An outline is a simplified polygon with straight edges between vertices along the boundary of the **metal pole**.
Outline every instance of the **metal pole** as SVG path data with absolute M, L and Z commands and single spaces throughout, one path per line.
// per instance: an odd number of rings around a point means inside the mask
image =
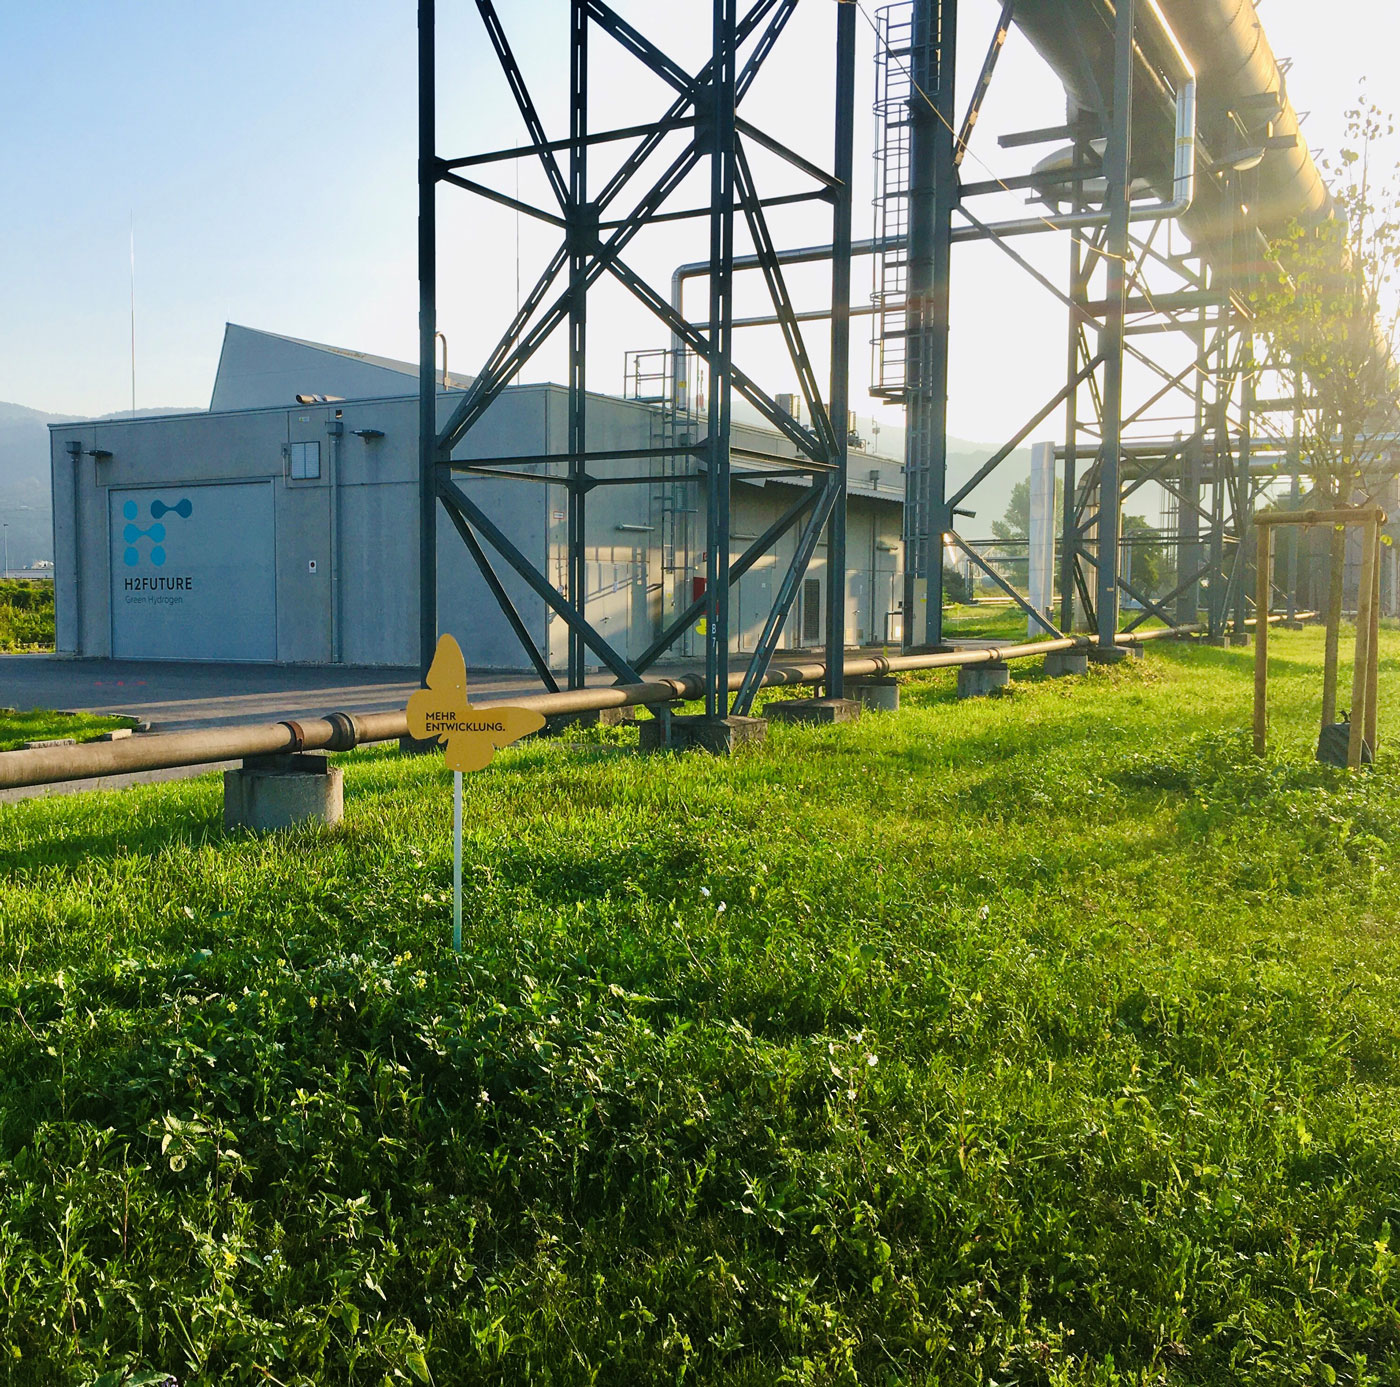
M 568 444 L 567 537 L 567 584 L 570 601 L 580 615 L 586 616 L 586 499 L 584 454 L 586 447 L 587 250 L 589 241 L 587 180 L 588 14 L 586 0 L 571 0 L 571 126 L 569 220 L 570 263 Z M 572 629 L 568 637 L 567 680 L 569 689 L 582 688 L 585 681 L 585 646 L 579 629 Z
M 906 528 L 906 644 L 914 644 L 914 578 L 924 577 L 926 602 L 923 643 L 932 647 L 942 643 L 942 571 L 943 533 L 952 527 L 946 504 L 946 437 L 951 219 L 958 197 L 954 94 L 958 0 L 914 0 L 910 69 L 918 88 L 910 96 L 910 166 L 907 331 L 906 509 L 910 507 L 911 525 Z
M 460 952 L 462 943 L 462 840 L 463 818 L 463 772 L 459 770 L 453 772 L 453 938 L 454 951 Z
M 1077 507 L 1078 415 L 1078 388 L 1073 388 L 1066 397 L 1065 439 L 1066 444 L 1062 504 L 1063 513 L 1060 570 L 1060 628 L 1067 633 L 1074 629 L 1075 611 L 1075 576 L 1079 562 L 1080 542 Z M 1070 234 L 1070 299 L 1078 305 L 1087 297 L 1082 242 L 1078 234 Z M 1080 371 L 1081 318 L 1072 309 L 1068 316 L 1066 382 L 1076 381 Z M 1068 122 L 1075 128 L 1073 159 L 1076 172 L 1085 164 L 1080 113 L 1071 109 Z M 1075 212 L 1082 210 L 1082 181 L 1073 183 Z
M 1196 573 L 1202 566 L 1200 551 L 1200 518 L 1201 475 L 1203 468 L 1203 445 L 1199 433 L 1182 449 L 1182 493 L 1178 506 L 1178 571 L 1182 576 Z M 1195 622 L 1199 607 L 1198 583 L 1187 583 L 1178 600 L 1176 618 L 1180 622 Z
M 835 145 L 833 171 L 840 184 L 834 191 L 833 232 L 830 410 L 835 448 L 834 469 L 826 483 L 838 490 L 828 529 L 827 560 L 827 663 L 829 674 L 827 698 L 844 697 L 844 653 L 846 641 L 846 582 L 849 362 L 856 30 L 856 7 L 850 3 L 837 6 Z
M 419 647 L 420 671 L 425 680 L 435 652 L 438 632 L 436 553 L 437 481 L 437 438 L 435 348 L 436 318 L 436 239 L 435 216 L 436 184 L 435 121 L 435 0 L 418 0 L 419 151 L 418 176 L 419 191 L 418 228 L 420 354 L 419 391 Z
M 1254 403 L 1256 396 L 1255 365 L 1252 330 L 1245 325 L 1242 345 L 1241 432 L 1236 488 L 1238 513 L 1236 527 L 1239 550 L 1239 579 L 1236 588 L 1233 628 L 1235 637 L 1241 641 L 1246 638 L 1246 601 L 1245 562 L 1252 525 L 1252 486 L 1250 473 Z
M 735 188 L 736 0 L 713 0 L 713 70 L 710 143 L 711 182 L 709 311 L 707 479 L 705 688 L 706 716 L 720 719 L 728 715 L 729 667 L 729 602 L 731 375 L 734 192 Z
M 1115 52 L 1113 118 L 1106 153 L 1108 202 L 1106 315 L 1100 335 L 1100 353 L 1105 358 L 1097 536 L 1097 643 L 1100 651 L 1114 651 L 1118 619 L 1119 540 L 1121 525 L 1120 487 L 1124 338 L 1128 283 L 1131 135 L 1134 55 L 1133 44 L 1136 0 L 1119 0 L 1114 27 Z
M 1215 378 L 1212 399 L 1213 424 L 1211 557 L 1212 569 L 1210 580 L 1208 624 L 1210 639 L 1221 640 L 1224 636 L 1228 579 L 1225 570 L 1224 546 L 1226 494 L 1228 490 L 1227 461 L 1230 455 L 1228 444 L 1228 408 L 1232 389 L 1229 378 L 1229 338 L 1228 327 L 1231 311 L 1227 297 L 1223 297 L 1216 323 Z

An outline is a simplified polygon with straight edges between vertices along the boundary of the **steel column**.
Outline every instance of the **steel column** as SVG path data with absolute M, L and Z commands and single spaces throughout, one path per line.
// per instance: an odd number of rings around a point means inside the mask
M 418 15 L 418 195 L 418 250 L 420 357 L 419 386 L 419 660 L 421 673 L 425 679 L 437 645 L 437 600 L 436 525 L 437 512 L 436 333 L 436 244 L 435 15 L 434 0 L 419 0 Z
M 1252 494 L 1251 465 L 1253 420 L 1256 385 L 1252 327 L 1246 324 L 1243 331 L 1241 387 L 1241 425 L 1235 503 L 1235 525 L 1238 549 L 1238 578 L 1235 589 L 1234 634 L 1238 639 L 1246 635 L 1247 595 L 1245 572 L 1251 530 Z
M 1135 0 L 1119 0 L 1114 23 L 1115 64 L 1113 110 L 1106 155 L 1108 213 L 1106 314 L 1100 336 L 1099 354 L 1104 358 L 1102 442 L 1099 458 L 1096 588 L 1097 643 L 1101 650 L 1114 650 L 1119 608 L 1118 590 L 1119 544 L 1121 525 L 1120 478 L 1125 320 L 1128 290 L 1128 273 L 1134 41 Z
M 856 32 L 856 8 L 851 3 L 837 6 L 835 145 L 833 167 L 839 185 L 833 190 L 833 245 L 829 411 L 832 435 L 834 471 L 827 476 L 827 485 L 836 491 L 828 532 L 827 561 L 827 697 L 844 697 L 844 654 L 846 638 L 847 487 L 849 439 L 849 367 Z
M 915 84 L 910 99 L 910 161 L 906 387 L 905 644 L 936 646 L 942 642 L 942 534 L 952 526 L 946 495 L 950 248 L 952 241 L 952 212 L 958 200 L 954 93 L 958 0 L 914 0 L 910 69 Z M 915 578 L 924 578 L 926 605 L 923 632 L 915 634 Z
M 597 244 L 591 225 L 587 181 L 588 44 L 589 26 L 588 0 L 571 0 L 570 172 L 567 211 L 569 248 L 569 337 L 568 396 L 567 589 L 571 603 L 582 616 L 586 611 L 587 589 L 586 540 L 586 488 L 587 271 L 589 259 Z M 575 628 L 568 633 L 567 682 L 570 689 L 582 688 L 585 681 L 585 647 L 581 632 Z
M 1088 282 L 1081 239 L 1072 232 L 1069 239 L 1069 297 L 1072 303 L 1067 326 L 1066 381 L 1077 383 L 1066 397 L 1065 432 L 1066 450 L 1063 483 L 1060 564 L 1060 628 L 1067 633 L 1075 628 L 1075 580 L 1079 565 L 1081 541 L 1077 520 L 1078 452 L 1078 383 L 1081 366 L 1082 316 L 1075 308 L 1083 309 L 1087 298 Z M 1083 171 L 1087 162 L 1083 114 L 1077 110 L 1069 110 L 1067 122 L 1074 130 L 1073 169 L 1079 176 L 1073 184 L 1073 212 L 1077 214 L 1083 211 Z
M 711 203 L 710 226 L 709 332 L 706 356 L 709 368 L 707 415 L 705 702 L 708 717 L 727 717 L 729 697 L 730 525 L 730 462 L 735 160 L 736 0 L 713 0 L 711 82 L 706 97 L 708 106 Z

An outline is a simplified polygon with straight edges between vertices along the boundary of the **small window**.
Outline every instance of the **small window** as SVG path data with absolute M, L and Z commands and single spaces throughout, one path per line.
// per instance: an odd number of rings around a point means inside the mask
M 318 441 L 295 443 L 290 445 L 290 468 L 289 475 L 292 480 L 312 480 L 320 478 L 320 446 Z

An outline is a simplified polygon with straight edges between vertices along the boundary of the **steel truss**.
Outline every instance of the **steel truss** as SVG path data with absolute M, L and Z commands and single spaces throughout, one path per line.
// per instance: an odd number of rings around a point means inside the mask
M 549 139 L 496 2 L 475 0 L 485 35 L 510 88 L 528 139 L 520 146 L 461 157 L 439 156 L 434 114 L 436 57 L 435 0 L 419 0 L 420 156 L 421 658 L 426 671 L 436 640 L 436 525 L 439 505 L 446 513 L 545 685 L 558 688 L 547 662 L 493 566 L 503 561 L 567 625 L 567 684 L 581 688 L 589 655 L 623 682 L 634 682 L 703 617 L 705 706 L 709 717 L 748 714 L 821 537 L 826 536 L 828 573 L 825 631 L 830 695 L 840 696 L 845 642 L 844 586 L 856 8 L 850 2 L 832 6 L 837 93 L 830 168 L 817 166 L 744 118 L 741 105 L 760 71 L 773 62 L 798 0 L 713 0 L 710 59 L 693 73 L 601 0 L 569 0 L 570 124 L 567 138 Z M 705 495 L 705 592 L 673 621 L 642 656 L 631 662 L 586 619 L 587 497 L 597 485 L 657 482 L 650 465 L 633 476 L 598 476 L 590 467 L 601 460 L 649 460 Z M 439 428 L 432 348 L 436 326 L 436 199 L 442 182 L 503 204 L 560 230 L 561 243 L 446 423 Z M 589 448 L 587 383 L 589 292 L 606 277 L 623 285 L 709 373 L 702 435 L 691 442 L 664 436 L 653 447 L 609 453 Z M 451 454 L 546 340 L 561 330 L 568 334 L 568 435 L 566 451 L 549 458 L 515 456 L 453 462 Z M 798 457 L 765 457 L 811 475 L 810 491 L 741 555 L 732 555 L 729 513 L 733 456 L 731 409 L 737 392 L 796 448 Z M 767 210 L 798 200 L 828 205 L 831 218 L 830 378 L 824 389 L 813 368 L 800 316 L 794 309 Z M 453 474 L 473 471 L 563 488 L 567 506 L 566 582 L 559 587 L 518 549 Z M 801 389 L 808 426 L 789 413 L 735 362 L 733 288 L 736 235 L 750 241 Z M 709 230 L 708 303 L 704 323 L 693 322 L 631 267 L 626 254 L 649 224 L 686 218 L 705 219 Z M 616 43 L 675 92 L 669 107 L 643 123 L 595 132 L 590 124 L 589 49 L 597 41 Z M 755 648 L 738 678 L 730 680 L 730 599 L 736 579 L 793 530 L 798 539 Z M 539 160 L 554 202 L 543 208 L 502 194 L 472 177 L 481 166 L 508 160 Z M 765 198 L 749 156 L 758 147 L 800 172 L 809 185 L 805 192 Z M 632 146 L 606 181 L 590 177 L 589 150 L 616 141 Z M 692 174 L 709 169 L 709 206 L 677 207 L 677 194 Z M 639 175 L 674 135 L 681 144 L 658 178 Z M 546 473 L 520 470 L 542 462 L 556 464 Z
M 1295 411 L 1295 399 L 1258 402 L 1256 381 L 1279 363 L 1257 359 L 1243 276 L 1236 279 L 1236 248 L 1258 241 L 1242 183 L 1226 174 L 1223 190 L 1231 224 L 1228 242 L 1207 257 L 1167 245 L 1169 216 L 1147 221 L 1133 205 L 1133 63 L 1144 6 L 1119 0 L 1114 21 L 1112 82 L 1093 110 L 1070 109 L 1064 124 L 1002 138 L 1003 148 L 1070 142 L 1072 160 L 1066 170 L 965 182 L 959 172 L 1016 5 L 1005 4 L 961 122 L 953 105 L 959 0 L 904 0 L 879 12 L 880 62 L 907 67 L 908 134 L 891 135 L 888 93 L 904 94 L 895 78 L 877 74 L 877 119 L 885 123 L 882 150 L 894 148 L 908 172 L 902 208 L 886 171 L 876 191 L 879 225 L 908 231 L 876 242 L 876 390 L 907 407 L 906 610 L 925 615 L 904 625 L 907 647 L 941 646 L 944 545 L 962 551 L 1042 626 L 1056 630 L 958 535 L 957 518 L 979 485 L 1061 408 L 1066 416 L 1058 566 L 1058 629 L 1090 629 L 1100 650 L 1112 651 L 1125 595 L 1139 607 L 1126 630 L 1156 616 L 1169 624 L 1198 621 L 1203 593 L 1210 635 L 1242 637 L 1250 605 L 1251 511 L 1273 474 L 1255 464 L 1256 432 L 1269 432 L 1273 413 Z M 949 490 L 945 447 L 952 243 L 986 239 L 1064 304 L 1068 314 L 1065 385 L 962 485 Z M 1121 520 L 1124 501 L 1149 482 L 1166 490 L 1177 512 L 1177 531 L 1161 538 L 1176 549 L 1178 585 L 1163 597 L 1144 593 L 1124 569 Z M 1069 289 L 1056 285 L 1017 251 L 1013 237 L 1069 229 Z M 1032 219 L 998 226 L 971 210 L 977 196 L 1031 188 L 1047 204 L 1042 226 Z M 1150 414 L 1163 400 L 1183 402 L 1189 426 L 1163 439 Z M 1174 337 L 1192 344 L 1192 358 L 1184 370 L 1165 367 L 1151 346 Z M 1298 495 L 1297 426 L 1278 441 Z M 1125 365 L 1153 381 L 1144 399 L 1125 399 Z M 1291 610 L 1297 575 L 1296 556 L 1286 569 Z

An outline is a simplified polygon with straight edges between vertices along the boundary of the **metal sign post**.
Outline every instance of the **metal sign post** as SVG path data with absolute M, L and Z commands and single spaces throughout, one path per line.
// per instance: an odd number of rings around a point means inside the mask
M 462 831 L 463 809 L 463 772 L 454 770 L 454 829 L 453 888 L 453 948 L 460 953 L 462 932 Z
M 475 707 L 467 701 L 465 661 L 454 637 L 444 634 L 439 640 L 426 679 L 427 687 L 411 695 L 405 712 L 411 736 L 421 740 L 435 739 L 443 743 L 445 764 L 454 771 L 453 810 L 453 947 L 460 952 L 462 933 L 462 889 L 463 772 L 485 769 L 498 749 L 544 727 L 545 716 L 532 710 L 507 706 Z

